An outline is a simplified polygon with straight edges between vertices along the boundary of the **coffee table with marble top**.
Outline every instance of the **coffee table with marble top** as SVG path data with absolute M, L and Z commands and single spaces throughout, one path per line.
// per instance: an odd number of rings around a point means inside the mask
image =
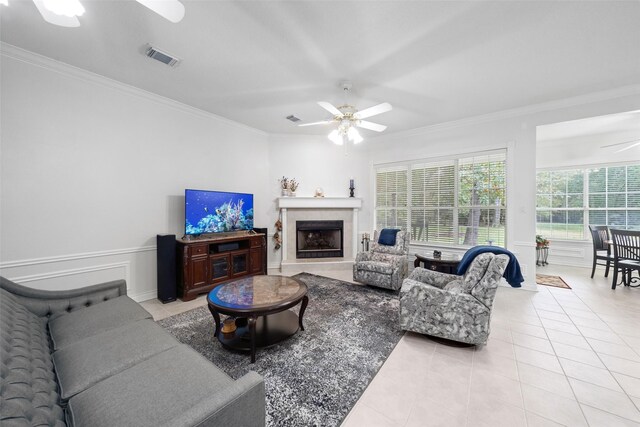
M 215 321 L 215 335 L 223 346 L 231 349 L 250 352 L 251 358 L 251 363 L 255 363 L 256 348 L 271 346 L 293 335 L 299 330 L 304 330 L 303 321 L 303 315 L 308 303 L 307 286 L 295 278 L 273 275 L 259 275 L 240 278 L 216 287 L 207 296 L 208 307 Z M 235 317 L 236 330 L 229 333 L 222 333 L 221 328 L 220 314 Z M 301 302 L 299 315 L 289 309 L 295 306 Z

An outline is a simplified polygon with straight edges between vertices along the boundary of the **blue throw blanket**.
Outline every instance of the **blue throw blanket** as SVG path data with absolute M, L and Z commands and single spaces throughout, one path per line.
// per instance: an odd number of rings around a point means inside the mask
M 475 257 L 479 254 L 489 252 L 495 254 L 503 254 L 508 255 L 510 259 L 503 276 L 512 287 L 521 287 L 521 284 L 524 280 L 518 260 L 510 251 L 500 247 L 494 246 L 475 246 L 467 251 L 464 255 L 458 266 L 456 274 L 463 275 Z

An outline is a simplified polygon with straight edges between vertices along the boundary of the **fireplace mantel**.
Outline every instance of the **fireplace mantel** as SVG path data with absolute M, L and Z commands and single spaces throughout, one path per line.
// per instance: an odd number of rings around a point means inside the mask
M 302 209 L 359 209 L 362 207 L 362 199 L 345 197 L 282 197 L 277 199 L 277 205 L 279 209 L 293 209 L 297 208 Z
M 303 268 L 307 269 L 316 264 L 326 267 L 341 267 L 350 266 L 355 258 L 357 251 L 358 212 L 362 206 L 362 199 L 346 197 L 282 197 L 277 199 L 276 204 L 279 210 L 282 223 L 282 250 L 281 271 L 288 272 Z M 295 255 L 288 253 L 290 248 L 295 248 L 295 219 L 340 219 L 345 221 L 345 238 L 350 241 L 347 246 L 349 250 L 344 253 L 344 258 L 295 259 Z M 336 218 L 326 218 L 327 215 L 336 215 Z

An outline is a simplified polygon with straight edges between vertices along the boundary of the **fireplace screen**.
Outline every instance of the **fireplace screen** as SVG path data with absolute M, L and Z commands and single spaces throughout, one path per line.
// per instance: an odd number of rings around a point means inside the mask
M 344 257 L 343 246 L 343 221 L 296 221 L 296 258 L 313 258 Z

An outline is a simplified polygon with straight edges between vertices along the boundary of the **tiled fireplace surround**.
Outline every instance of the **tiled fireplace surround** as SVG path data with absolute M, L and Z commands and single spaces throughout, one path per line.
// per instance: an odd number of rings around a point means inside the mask
M 306 197 L 284 197 L 278 199 L 277 205 L 280 210 L 283 229 L 282 234 L 282 259 L 280 269 L 282 273 L 292 273 L 302 271 L 321 271 L 325 269 L 350 269 L 357 253 L 358 246 L 357 242 L 358 230 L 358 212 L 362 205 L 362 200 L 357 198 L 340 198 L 326 197 L 322 198 Z M 313 220 L 342 220 L 344 227 L 344 258 L 324 258 L 296 259 L 296 221 L 310 221 Z

